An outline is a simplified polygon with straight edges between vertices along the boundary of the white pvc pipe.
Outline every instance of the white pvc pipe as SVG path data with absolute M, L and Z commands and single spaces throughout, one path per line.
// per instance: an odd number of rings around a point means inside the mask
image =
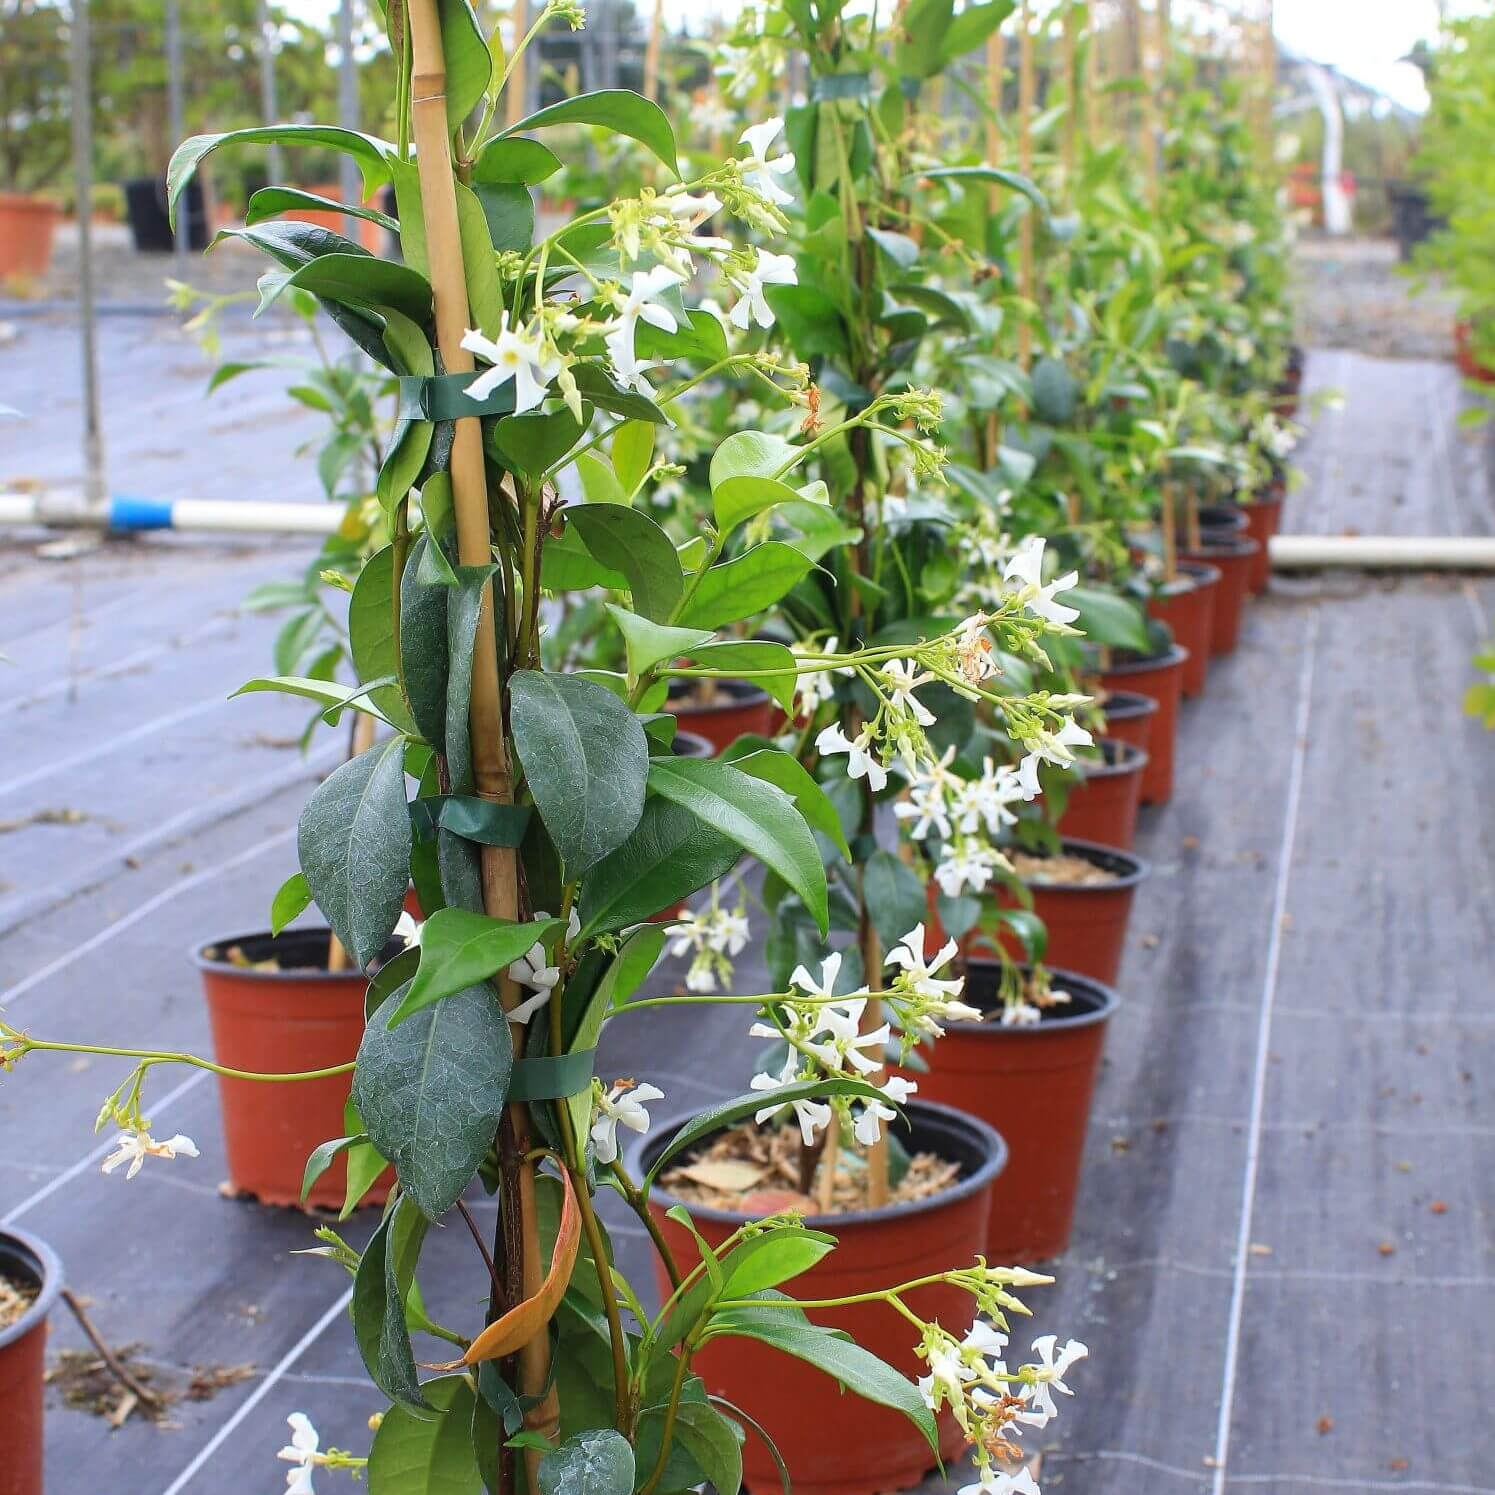
M 1277 535 L 1271 538 L 1269 552 L 1273 570 L 1292 570 L 1336 568 L 1416 571 L 1430 569 L 1495 571 L 1495 537 Z
M 109 499 L 102 513 L 95 513 L 80 502 L 76 495 L 45 491 L 34 493 L 0 491 L 0 526 L 100 527 L 116 531 L 163 529 L 228 532 L 275 532 L 325 535 L 336 531 L 344 515 L 340 505 L 316 502 L 296 503 L 260 501 L 182 500 L 163 502 L 118 496 Z

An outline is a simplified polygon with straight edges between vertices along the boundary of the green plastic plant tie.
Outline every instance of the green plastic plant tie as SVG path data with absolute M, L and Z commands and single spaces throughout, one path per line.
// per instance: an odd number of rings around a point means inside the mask
M 410 806 L 411 821 L 418 840 L 431 840 L 439 827 L 466 840 L 490 846 L 516 848 L 522 844 L 532 808 L 499 803 L 470 795 L 453 794 L 424 797 L 413 801 Z
M 512 414 L 514 407 L 514 387 L 511 379 L 481 399 L 474 399 L 465 392 L 476 376 L 470 373 L 433 375 L 402 375 L 399 379 L 400 400 L 398 414 L 402 420 L 452 421 L 461 418 Z
M 519 1058 L 514 1061 L 508 1097 L 510 1101 L 535 1101 L 564 1099 L 581 1093 L 591 1086 L 597 1050 L 591 1048 L 557 1056 L 552 1055 Z

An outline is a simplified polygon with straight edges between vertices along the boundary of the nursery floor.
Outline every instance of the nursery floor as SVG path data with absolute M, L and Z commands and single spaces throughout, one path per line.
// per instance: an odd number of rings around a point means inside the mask
M 1213 669 L 1206 698 L 1184 709 L 1175 802 L 1147 815 L 1140 845 L 1155 873 L 1141 889 L 1096 1109 L 1076 1234 L 1031 1329 L 1080 1336 L 1092 1349 L 1061 1420 L 1037 1439 L 1045 1490 L 1102 1494 L 1412 1490 L 1495 1494 L 1495 1340 L 1492 1336 L 1495 1016 L 1487 1009 L 1495 916 L 1495 742 L 1457 714 L 1474 647 L 1493 627 L 1495 581 L 1341 576 L 1280 581 L 1250 608 L 1239 652 Z M 189 944 L 264 924 L 268 896 L 293 865 L 293 825 L 310 777 L 340 750 L 329 735 L 308 763 L 293 749 L 302 711 L 267 696 L 226 703 L 227 691 L 263 665 L 274 622 L 232 611 L 250 585 L 286 567 L 267 547 L 161 539 L 49 563 L 14 542 L 0 559 L 0 650 L 10 657 L 0 709 L 0 1005 L 39 1034 L 202 1048 L 208 1035 Z M 168 1426 L 108 1422 L 49 1398 L 48 1488 L 132 1495 L 203 1495 L 279 1487 L 286 1412 L 307 1410 L 329 1443 L 359 1448 L 373 1407 L 345 1319 L 346 1279 L 322 1261 L 285 1258 L 308 1240 L 302 1216 L 221 1198 L 222 1148 L 213 1082 L 194 1073 L 159 1080 L 150 1109 L 158 1130 L 194 1136 L 202 1159 L 104 1178 L 91 1122 L 117 1068 L 30 1060 L 0 1084 L 0 1218 L 50 1240 L 102 1331 L 183 1388 L 197 1368 L 232 1385 L 173 1405 Z M 1288 508 L 1294 530 L 1490 533 L 1495 514 L 1481 449 L 1455 432 L 1458 384 L 1448 365 L 1316 354 L 1309 383 L 1341 386 L 1348 404 L 1320 420 L 1302 456 L 1309 480 Z M 107 323 L 116 487 L 277 496 L 274 473 L 306 429 L 249 383 L 209 447 L 190 449 L 161 411 L 197 392 L 197 359 L 150 325 Z M 610 1031 L 601 1072 L 654 1080 L 682 1110 L 743 1087 L 751 1060 L 740 1017 L 727 1012 L 690 1037 L 658 1012 Z M 52 411 L 4 448 L 2 477 L 64 475 L 75 456 L 67 416 Z M 66 336 L 38 322 L 25 328 L 37 380 L 65 382 Z M 466 1239 L 448 1231 L 431 1240 L 430 1296 L 448 1296 L 440 1261 L 466 1262 Z M 643 1262 L 640 1235 L 620 1221 L 615 1234 L 625 1268 Z M 83 1343 L 59 1309 L 53 1349 Z

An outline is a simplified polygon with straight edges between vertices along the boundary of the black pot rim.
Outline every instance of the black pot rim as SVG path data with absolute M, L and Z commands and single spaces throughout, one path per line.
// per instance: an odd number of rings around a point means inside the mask
M 1101 709 L 1108 718 L 1113 717 L 1119 720 L 1125 720 L 1151 716 L 1159 710 L 1159 703 L 1155 698 L 1139 692 L 1123 691 L 1107 692 L 1107 698 L 1101 702 Z M 1112 702 L 1121 702 L 1119 709 L 1112 709 Z
M 243 981 L 280 981 L 290 978 L 298 981 L 347 981 L 350 977 L 367 980 L 366 973 L 352 966 L 340 971 L 333 971 L 318 967 L 298 967 L 275 971 L 260 971 L 210 957 L 207 952 L 251 940 L 278 940 L 297 935 L 316 935 L 330 938 L 332 932 L 329 927 L 313 925 L 284 930 L 277 936 L 266 930 L 229 935 L 189 946 L 189 959 L 198 970 L 231 976 Z
M 1087 894 L 1106 893 L 1134 888 L 1150 875 L 1151 865 L 1131 851 L 1079 839 L 1065 837 L 1061 839 L 1061 854 L 1077 856 L 1105 870 L 1115 872 L 1114 879 L 1104 884 L 1079 885 L 1041 882 L 1021 878 L 1026 885 L 1043 887 L 1043 891 L 1068 894 Z M 1129 864 L 1129 870 L 1121 871 L 1113 865 L 1119 862 Z
M 1186 558 L 1206 560 L 1210 552 L 1226 553 L 1234 557 L 1254 555 L 1260 548 L 1260 542 L 1242 530 L 1222 530 L 1215 533 L 1201 533 L 1199 548 L 1190 547 L 1183 552 Z
M 1140 747 L 1124 740 L 1103 735 L 1097 739 L 1097 744 L 1107 756 L 1099 763 L 1089 759 L 1076 759 L 1082 766 L 1084 780 L 1112 777 L 1127 773 L 1140 773 L 1147 765 L 1150 755 Z
M 1239 505 L 1232 501 L 1202 506 L 1199 512 L 1199 523 L 1203 529 L 1224 533 L 1238 533 L 1246 528 L 1247 520 Z
M 1156 654 L 1132 660 L 1111 660 L 1100 673 L 1104 675 L 1125 675 L 1146 673 L 1157 669 L 1182 666 L 1189 657 L 1189 650 L 1184 646 L 1175 642 L 1166 654 Z
M 710 758 L 715 756 L 716 750 L 711 741 L 702 735 L 677 726 L 671 745 L 671 750 L 675 756 L 693 758 Z M 687 745 L 691 750 L 682 752 L 681 747 Z
M 0 1228 L 0 1267 L 11 1261 L 40 1281 L 38 1295 L 26 1312 L 15 1323 L 0 1331 L 0 1351 L 23 1338 L 44 1320 L 60 1295 L 63 1285 L 63 1268 L 57 1254 L 40 1238 L 13 1227 Z
M 859 1226 L 925 1213 L 960 1201 L 989 1187 L 1008 1162 L 1009 1148 L 1000 1134 L 983 1120 L 962 1110 L 915 1096 L 905 1103 L 904 1110 L 912 1115 L 921 1114 L 950 1128 L 965 1128 L 987 1154 L 981 1165 L 945 1190 L 924 1200 L 904 1201 L 853 1214 L 812 1214 L 803 1216 L 803 1226 L 832 1233 L 850 1223 Z M 692 1110 L 669 1118 L 652 1136 L 641 1138 L 632 1149 L 630 1161 L 639 1175 L 647 1171 L 646 1155 L 672 1137 L 681 1127 L 701 1113 Z M 736 1226 L 763 1217 L 709 1206 L 686 1204 L 692 1217 Z M 656 1186 L 649 1199 L 683 1203 L 661 1186 Z M 764 1092 L 765 1105 L 771 1103 L 771 1093 Z
M 750 681 L 738 679 L 720 679 L 714 683 L 731 695 L 732 699 L 708 705 L 691 704 L 676 706 L 670 712 L 678 718 L 704 716 L 762 704 L 770 699 L 767 691 Z M 677 682 L 687 690 L 698 682 L 685 679 Z M 671 707 L 668 698 L 665 706 Z
M 1285 492 L 1277 492 L 1275 496 L 1254 494 L 1240 498 L 1236 502 L 1243 510 L 1249 508 L 1280 508 L 1285 501 L 1286 496 Z
M 1095 1010 L 1081 1014 L 1044 1017 L 1039 1023 L 1004 1027 L 990 1022 L 951 1021 L 946 1024 L 947 1032 L 970 1036 L 985 1036 L 1007 1040 L 1041 1037 L 1059 1030 L 1072 1031 L 1108 1022 L 1121 1004 L 1120 994 L 1111 986 L 1092 977 L 1054 966 L 1045 966 L 1055 985 L 1082 988 L 1099 999 L 1100 1004 Z M 1002 963 L 994 957 L 972 956 L 966 960 L 967 970 L 976 965 L 998 967 Z M 1032 970 L 1028 964 L 1020 962 L 1020 970 Z
M 1177 563 L 1177 573 L 1171 581 L 1165 580 L 1159 583 L 1157 593 L 1160 597 L 1169 598 L 1218 584 L 1222 574 L 1218 568 L 1206 561 L 1181 557 Z

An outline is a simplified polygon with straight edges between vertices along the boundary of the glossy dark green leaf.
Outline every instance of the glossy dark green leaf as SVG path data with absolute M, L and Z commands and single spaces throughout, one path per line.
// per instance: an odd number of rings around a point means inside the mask
M 468 0 L 438 0 L 445 78 L 446 107 L 449 126 L 453 131 L 460 127 L 482 99 L 489 85 L 492 69 L 492 58 L 483 31 Z
M 784 879 L 813 913 L 823 934 L 828 918 L 825 870 L 809 827 L 788 794 L 725 763 L 707 759 L 654 759 L 649 766 L 649 785 L 654 792 L 687 808 L 704 823 L 736 842 Z
M 401 1199 L 381 1222 L 362 1255 L 353 1283 L 352 1312 L 355 1339 L 369 1375 L 379 1389 L 399 1405 L 425 1409 L 430 1406 L 419 1383 L 404 1309 L 427 1223 L 407 1199 Z
M 695 813 L 666 799 L 647 798 L 639 824 L 621 846 L 591 869 L 583 882 L 580 904 L 583 936 L 619 930 L 648 919 L 723 876 L 736 864 L 742 853 L 737 843 L 701 821 Z
M 474 164 L 472 178 L 474 185 L 508 183 L 537 185 L 562 168 L 561 158 L 539 141 L 516 136 L 491 140 L 484 148 Z
M 463 909 L 446 908 L 433 913 L 422 925 L 418 973 L 387 1023 L 392 1028 L 405 1022 L 412 1014 L 441 999 L 493 978 L 539 943 L 548 946 L 564 929 L 563 921 L 552 919 L 518 923 Z
M 357 308 L 377 308 L 386 304 L 418 322 L 428 321 L 432 311 L 431 289 L 425 278 L 407 266 L 361 254 L 327 254 L 310 261 L 295 271 L 288 282 L 321 298 Z
M 811 561 L 795 547 L 775 540 L 754 546 L 732 560 L 712 567 L 703 577 L 679 621 L 686 626 L 713 628 L 757 614 L 786 595 L 810 569 Z
M 1045 356 L 1038 360 L 1031 372 L 1033 412 L 1037 419 L 1052 425 L 1066 425 L 1072 420 L 1078 403 L 1079 383 L 1061 359 Z
M 627 839 L 642 815 L 648 767 L 648 750 L 642 726 L 632 711 L 607 689 L 572 675 L 521 670 L 509 678 L 512 740 L 538 811 L 571 879 L 576 879 Z
M 475 1398 L 470 1381 L 460 1374 L 432 1379 L 424 1388 L 431 1411 L 419 1414 L 397 1405 L 385 1413 L 370 1448 L 367 1475 L 369 1495 L 481 1495 L 483 1485 L 473 1451 L 471 1429 Z
M 713 630 L 697 628 L 681 628 L 654 622 L 613 603 L 606 603 L 606 609 L 618 627 L 624 638 L 629 670 L 636 677 L 654 665 L 691 653 L 714 638 Z
M 401 582 L 400 664 L 405 697 L 415 727 L 427 743 L 444 752 L 446 723 L 447 669 L 447 612 L 451 588 L 422 578 L 427 548 L 435 543 L 426 533 L 418 537 L 408 555 Z
M 380 743 L 338 767 L 309 797 L 298 824 L 298 853 L 301 867 L 316 902 L 360 971 L 384 948 L 400 915 L 409 881 L 411 830 L 406 800 L 402 739 L 396 737 Z
M 887 850 L 877 850 L 862 864 L 863 897 L 881 942 L 885 949 L 896 943 L 916 925 L 927 920 L 927 894 L 924 882 L 907 864 Z
M 528 187 L 518 182 L 477 183 L 473 190 L 484 215 L 493 249 L 499 252 L 523 252 L 528 250 L 533 242 L 536 218 L 534 200 Z
M 363 684 L 398 673 L 399 663 L 396 653 L 393 616 L 394 548 L 388 545 L 371 556 L 359 574 L 349 602 L 348 629 L 354 665 Z M 370 691 L 369 697 L 380 712 L 402 732 L 415 733 L 418 729 L 398 684 Z
M 387 1015 L 397 1010 L 408 989 L 398 989 L 368 1024 L 358 1055 L 352 1094 L 374 1146 L 394 1164 L 402 1188 L 428 1218 L 435 1219 L 452 1207 L 474 1176 L 493 1139 L 508 1092 L 513 1056 L 509 1030 L 493 988 L 485 983 L 452 994 L 391 1029 Z
M 1114 592 L 1094 586 L 1076 586 L 1059 594 L 1057 600 L 1078 610 L 1079 616 L 1072 625 L 1084 633 L 1088 639 L 1097 644 L 1146 652 L 1150 646 L 1142 615 L 1136 604 Z
M 540 1495 L 630 1495 L 634 1488 L 635 1464 L 632 1446 L 622 1434 L 610 1427 L 590 1429 L 574 1435 L 542 1458 L 538 1471 Z
M 245 212 L 244 225 L 250 226 L 289 211 L 303 211 L 308 209 L 351 216 L 377 224 L 390 231 L 398 231 L 397 221 L 377 209 L 348 203 L 294 187 L 272 185 L 256 190 L 251 196 Z
M 657 523 L 642 512 L 617 503 L 590 503 L 566 509 L 566 523 L 577 531 L 589 551 L 600 564 L 627 577 L 634 610 L 653 620 L 666 623 L 679 599 L 684 583 L 679 559 L 672 541 Z
M 337 1157 L 357 1144 L 367 1141 L 366 1134 L 353 1134 L 324 1142 L 318 1145 L 309 1156 L 304 1170 L 300 1198 L 304 1202 L 314 1184 L 331 1166 Z
M 812 828 L 827 836 L 842 854 L 849 859 L 851 855 L 836 808 L 824 789 L 809 773 L 798 760 L 789 754 L 771 749 L 760 749 L 744 756 L 734 756 L 729 759 L 734 767 L 781 789 L 793 799 L 800 813 Z
M 310 888 L 303 873 L 297 872 L 289 877 L 277 891 L 271 903 L 270 922 L 272 935 L 279 935 L 284 928 L 310 906 L 313 900 Z
M 690 651 L 693 665 L 704 668 L 743 672 L 753 685 L 767 692 L 789 716 L 795 713 L 794 699 L 798 678 L 795 657 L 787 646 L 767 640 L 727 640 L 719 642 L 699 644 Z
M 919 174 L 919 180 L 972 182 L 1004 186 L 1024 196 L 1042 213 L 1048 215 L 1048 205 L 1043 193 L 1029 178 L 1012 171 L 983 165 L 932 168 Z
M 652 101 L 630 90 L 610 89 L 581 95 L 547 107 L 509 127 L 500 138 L 508 138 L 525 132 L 568 123 L 599 126 L 642 143 L 678 176 L 677 151 L 674 134 L 668 116 Z

